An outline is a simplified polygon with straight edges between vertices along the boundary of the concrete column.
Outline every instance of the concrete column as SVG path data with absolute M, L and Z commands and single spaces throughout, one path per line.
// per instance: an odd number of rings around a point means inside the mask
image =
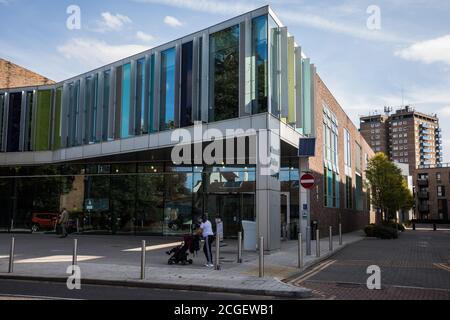
M 278 174 L 280 161 L 280 137 L 276 133 L 265 130 L 258 131 L 258 146 L 256 171 L 256 210 L 257 232 L 257 239 L 264 236 L 264 246 L 266 250 L 276 250 L 280 248 L 281 243 L 280 238 L 281 230 L 280 207 L 280 183 Z M 261 151 L 266 146 L 267 154 Z

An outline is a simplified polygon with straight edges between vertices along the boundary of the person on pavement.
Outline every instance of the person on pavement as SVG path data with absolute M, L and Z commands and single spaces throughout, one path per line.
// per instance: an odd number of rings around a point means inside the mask
M 215 239 L 211 223 L 206 216 L 207 215 L 203 215 L 201 219 L 201 224 L 199 229 L 198 230 L 198 234 L 200 234 L 203 238 L 205 242 L 203 248 L 203 249 L 207 262 L 205 265 L 206 267 L 210 268 L 214 267 L 213 260 L 212 252 L 211 247 L 212 249 L 212 243 L 213 243 Z
M 65 209 L 67 208 L 63 208 L 63 210 L 60 215 L 59 220 L 58 222 L 61 228 L 61 232 L 62 234 L 60 238 L 64 238 L 68 236 L 67 229 L 67 225 L 69 221 L 69 212 Z

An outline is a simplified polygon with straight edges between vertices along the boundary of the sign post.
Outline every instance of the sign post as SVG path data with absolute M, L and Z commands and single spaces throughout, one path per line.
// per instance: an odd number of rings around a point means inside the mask
M 315 185 L 315 178 L 312 174 L 306 173 L 308 174 L 305 174 L 301 177 L 300 182 L 302 187 L 308 190 L 311 190 Z

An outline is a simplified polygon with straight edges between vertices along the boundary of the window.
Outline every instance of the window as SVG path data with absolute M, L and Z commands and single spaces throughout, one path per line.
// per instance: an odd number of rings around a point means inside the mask
M 362 172 L 362 149 L 360 145 L 356 143 L 356 152 L 355 156 L 356 166 L 356 171 L 360 173 Z
M 353 191 L 352 178 L 347 176 L 346 179 L 346 185 L 345 189 L 346 199 L 346 208 L 349 209 L 353 209 Z
M 355 184 L 356 182 L 355 195 L 355 206 L 356 210 L 362 211 L 363 209 L 363 187 L 362 178 L 361 176 L 357 174 L 356 177 Z
M 191 126 L 193 123 L 192 115 L 193 111 L 193 52 L 193 42 L 189 42 L 182 45 L 182 58 L 181 81 L 181 101 L 180 124 L 181 127 Z
M 280 77 L 279 72 L 280 68 L 279 63 L 279 36 L 279 27 L 275 21 L 271 18 L 269 18 L 269 44 L 270 66 L 270 82 L 271 102 L 270 111 L 275 117 L 279 117 L 280 103 L 279 101 L 280 97 Z M 306 108 L 304 112 L 307 112 Z
M 351 162 L 351 137 L 349 131 L 346 129 L 344 129 L 344 149 L 345 157 L 344 155 L 345 164 L 346 166 L 351 167 L 352 163 Z
M 44 151 L 49 149 L 50 131 L 51 112 L 52 106 L 51 107 L 52 98 L 52 94 L 51 90 L 43 90 L 37 92 L 37 106 L 35 123 L 36 123 L 35 145 L 34 147 L 35 151 Z
M 444 197 L 445 195 L 445 187 L 443 186 L 438 186 L 437 189 L 437 193 L 438 197 Z
M 21 91 L 16 93 L 11 93 L 9 97 L 9 107 L 8 120 L 8 124 L 7 131 L 8 129 L 7 140 L 7 152 L 18 152 L 20 143 L 20 129 L 21 111 L 22 95 Z
M 130 124 L 133 123 L 131 118 L 130 120 L 131 112 L 131 64 L 129 63 L 122 66 L 122 94 L 121 98 L 122 102 L 121 109 L 121 132 L 120 137 L 125 138 L 129 137 L 133 135 Z
M 155 121 L 154 116 L 154 100 L 155 92 L 154 88 L 155 70 L 155 56 L 153 53 L 150 58 L 149 75 L 150 79 L 149 80 L 149 102 L 148 113 L 149 111 L 148 120 L 148 132 L 151 133 L 156 131 L 154 121 Z
M 69 126 L 68 135 L 67 140 L 68 138 L 67 145 L 70 147 L 76 146 L 80 144 L 78 139 L 79 125 L 79 104 L 80 84 L 80 80 L 70 83 L 68 87 L 69 95 L 69 112 L 68 116 L 69 120 L 68 119 Z
M 176 52 L 176 48 L 171 48 L 161 53 L 161 100 L 160 127 L 161 131 L 167 130 L 175 128 L 175 72 Z
M 6 101 L 6 95 L 4 94 L 0 94 L 0 152 L 3 151 L 3 139 L 5 135 L 4 129 L 5 130 L 4 122 L 6 115 L 6 105 L 5 107 Z
M 24 134 L 24 142 L 23 151 L 33 151 L 32 141 L 32 137 L 33 129 L 32 131 L 33 117 L 33 112 L 34 92 L 29 90 L 26 94 L 25 114 L 23 134 Z M 48 113 L 47 117 L 47 121 L 45 124 L 45 128 L 48 134 L 50 126 L 50 116 Z M 48 150 L 48 135 L 46 145 L 44 150 Z M 50 95 L 51 99 L 51 91 L 49 89 Z M 38 112 L 41 110 L 38 106 Z M 50 109 L 47 110 L 50 111 Z M 49 105 L 50 107 L 50 102 Z
M 441 173 L 436 173 L 436 178 L 437 182 L 441 182 Z
M 85 144 L 91 144 L 97 142 L 96 134 L 97 130 L 97 118 L 98 110 L 97 112 L 98 102 L 98 75 L 96 75 L 87 77 L 85 80 L 85 121 L 86 125 L 85 136 Z
M 239 48 L 240 30 L 239 25 L 237 25 L 215 33 L 210 36 L 210 102 L 209 119 L 211 122 L 235 118 L 239 117 Z
M 147 78 L 146 69 L 146 63 L 145 58 L 143 58 L 136 61 L 136 90 L 135 94 L 136 98 L 136 106 L 135 123 L 136 127 L 135 134 L 140 135 L 147 132 L 148 120 L 148 112 L 147 107 L 145 103 L 146 87 L 146 76 Z
M 64 88 L 60 87 L 55 90 L 55 106 L 54 115 L 53 138 L 53 142 L 52 149 L 55 150 L 61 148 L 62 128 L 62 95 L 63 89 Z
M 255 72 L 253 75 L 255 82 L 255 96 L 252 105 L 252 113 L 255 114 L 265 112 L 268 110 L 268 20 L 267 16 L 256 17 L 252 22 L 253 54 L 255 61 Z
M 102 133 L 102 141 L 107 141 L 111 138 L 114 138 L 111 136 L 112 130 L 109 128 L 113 121 L 110 121 L 110 118 L 113 118 L 109 111 L 110 109 L 109 105 L 110 105 L 111 82 L 111 72 L 112 71 L 108 70 L 103 72 L 103 110 Z

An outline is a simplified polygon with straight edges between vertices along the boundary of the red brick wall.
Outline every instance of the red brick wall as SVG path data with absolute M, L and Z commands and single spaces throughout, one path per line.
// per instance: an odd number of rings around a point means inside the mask
M 344 232 L 349 232 L 361 229 L 371 221 L 370 208 L 367 203 L 367 197 L 363 196 L 363 211 L 358 211 L 355 209 L 345 209 L 345 178 L 344 155 L 344 127 L 348 130 L 351 136 L 352 142 L 352 168 L 353 176 L 352 178 L 353 188 L 356 188 L 355 172 L 356 160 L 356 141 L 362 148 L 362 170 L 365 170 L 365 154 L 369 154 L 369 159 L 374 153 L 363 137 L 329 90 L 319 76 L 316 76 L 315 87 L 316 98 L 315 105 L 315 129 L 317 141 L 316 150 L 316 156 L 310 159 L 310 168 L 313 172 L 318 182 L 316 189 L 311 192 L 311 219 L 319 221 L 320 228 L 322 237 L 328 235 L 328 227 L 332 225 L 335 235 L 338 231 L 338 225 L 341 220 Z M 341 181 L 339 189 L 340 197 L 340 208 L 329 208 L 324 206 L 324 188 L 323 175 L 324 171 L 323 136 L 323 106 L 324 103 L 328 106 L 329 110 L 334 113 L 339 123 L 339 133 L 338 144 L 340 180 Z M 365 179 L 365 175 L 363 172 L 363 183 Z
M 11 88 L 52 84 L 55 82 L 51 80 L 33 72 L 19 66 L 3 59 L 0 59 L 0 89 Z

